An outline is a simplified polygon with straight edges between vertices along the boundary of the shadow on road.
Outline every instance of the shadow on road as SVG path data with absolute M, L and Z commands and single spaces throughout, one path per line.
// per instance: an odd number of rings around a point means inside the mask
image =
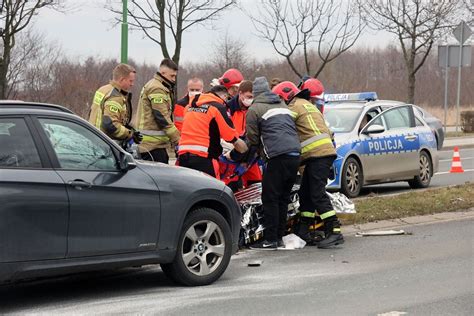
M 84 303 L 102 298 L 107 298 L 123 296 L 131 294 L 142 294 L 153 291 L 154 293 L 162 291 L 168 291 L 170 287 L 178 287 L 168 279 L 160 269 L 154 267 L 146 269 L 135 268 L 79 274 L 57 278 L 53 278 L 5 285 L 0 286 L 0 313 L 15 312 L 31 308 L 40 308 L 51 304 L 57 306 L 63 304 L 68 304 L 75 301 Z

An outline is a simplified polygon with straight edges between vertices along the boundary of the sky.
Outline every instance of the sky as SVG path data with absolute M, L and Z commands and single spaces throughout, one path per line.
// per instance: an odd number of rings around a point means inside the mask
M 34 23 L 34 28 L 45 35 L 48 41 L 56 42 L 69 57 L 81 59 L 91 56 L 102 58 L 120 58 L 120 25 L 113 25 L 114 14 L 104 8 L 105 0 L 94 1 L 90 0 L 77 0 L 73 2 L 75 7 L 69 12 L 61 13 L 50 10 L 42 10 Z M 219 19 L 210 24 L 194 27 L 184 34 L 181 61 L 186 62 L 201 61 L 210 55 L 209 51 L 213 49 L 212 43 L 228 31 L 230 37 L 245 42 L 245 46 L 256 59 L 274 58 L 277 56 L 270 44 L 259 39 L 249 18 L 240 10 L 236 8 L 222 14 Z M 132 31 L 129 35 L 129 57 L 138 62 L 157 64 L 162 58 L 161 50 L 157 44 L 145 37 L 141 31 Z M 355 46 L 366 47 L 384 46 L 393 41 L 391 37 L 379 32 L 366 31 Z M 250 0 L 243 0 L 244 6 L 252 11 L 255 1 Z

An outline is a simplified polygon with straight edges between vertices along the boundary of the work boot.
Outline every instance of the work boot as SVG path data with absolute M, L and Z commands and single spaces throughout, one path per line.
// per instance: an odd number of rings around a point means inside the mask
M 297 225 L 295 232 L 296 235 L 302 239 L 307 243 L 311 242 L 310 230 L 309 229 L 310 223 L 306 220 L 303 218 L 304 219 L 300 219 L 299 223 Z
M 325 239 L 317 243 L 318 248 L 320 248 L 324 249 L 329 248 L 333 246 L 339 245 L 344 243 L 344 239 L 340 229 L 340 223 L 336 217 L 326 220 L 325 223 Z
M 310 236 L 313 244 L 317 244 L 325 238 L 325 229 L 323 221 L 321 220 L 319 216 L 318 216 L 312 226 L 310 226 Z
M 320 242 L 325 238 L 325 234 L 324 231 L 317 230 L 313 230 L 315 231 L 310 232 L 310 235 L 312 243 L 316 244 Z

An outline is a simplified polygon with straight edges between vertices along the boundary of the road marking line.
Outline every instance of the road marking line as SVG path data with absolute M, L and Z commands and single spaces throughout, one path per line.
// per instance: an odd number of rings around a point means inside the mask
M 443 160 L 439 160 L 439 162 L 449 162 L 453 160 L 451 159 L 441 159 Z M 466 158 L 461 158 L 461 161 L 465 160 L 469 160 L 474 159 L 474 157 L 468 157 Z
M 435 175 L 439 175 L 451 173 L 448 171 L 444 172 L 439 172 L 435 173 Z M 473 172 L 474 170 L 474 169 L 465 169 L 464 172 Z M 460 174 L 459 172 L 458 174 Z

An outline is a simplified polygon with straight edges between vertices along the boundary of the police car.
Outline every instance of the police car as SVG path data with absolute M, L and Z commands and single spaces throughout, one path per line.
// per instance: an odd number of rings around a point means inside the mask
M 402 102 L 378 100 L 375 92 L 332 94 L 325 95 L 325 102 L 324 115 L 328 125 L 334 133 L 335 137 L 337 156 L 333 166 L 334 174 L 333 178 L 329 180 L 327 188 L 341 191 L 350 198 L 358 196 L 362 187 L 367 185 L 400 181 L 408 181 L 411 188 L 424 188 L 429 186 L 431 178 L 438 168 L 438 157 L 436 140 L 432 130 L 425 121 L 418 111 L 414 110 L 414 106 Z

